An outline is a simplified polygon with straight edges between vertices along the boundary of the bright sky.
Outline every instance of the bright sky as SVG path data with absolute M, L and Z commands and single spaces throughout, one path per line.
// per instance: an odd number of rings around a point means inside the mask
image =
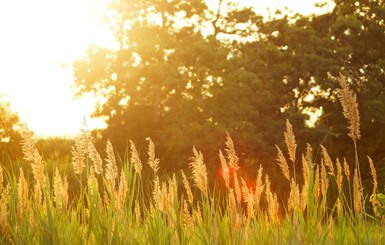
M 94 127 L 102 125 L 100 121 L 90 119 L 94 103 L 92 98 L 77 100 L 73 100 L 70 85 L 73 80 L 71 66 L 62 69 L 62 64 L 71 64 L 72 60 L 82 56 L 89 44 L 96 44 L 106 46 L 112 42 L 112 36 L 108 33 L 107 28 L 100 24 L 100 19 L 105 9 L 104 4 L 109 0 L 1 0 L 0 8 L 0 94 L 5 94 L 10 100 L 12 108 L 18 113 L 22 121 L 27 123 L 28 127 L 39 136 L 54 136 L 73 135 L 78 133 L 85 116 L 89 126 Z M 243 3 L 253 3 L 258 12 L 264 12 L 270 4 L 271 7 L 290 4 L 291 9 L 307 14 L 314 11 L 314 0 L 278 0 L 274 1 L 260 0 L 247 1 Z

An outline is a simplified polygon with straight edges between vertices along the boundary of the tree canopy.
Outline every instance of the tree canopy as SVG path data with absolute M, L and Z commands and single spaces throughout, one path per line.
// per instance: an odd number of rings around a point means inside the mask
M 321 15 L 303 16 L 299 15 L 283 16 L 266 20 L 248 8 L 240 8 L 232 1 L 219 0 L 217 8 L 211 10 L 203 0 L 180 1 L 152 0 L 133 0 L 129 1 L 114 1 L 111 5 L 109 24 L 116 38 L 117 48 L 90 47 L 85 57 L 74 62 L 73 66 L 77 97 L 89 92 L 102 98 L 93 116 L 105 118 L 108 127 L 100 133 L 102 141 L 109 138 L 119 151 L 124 152 L 131 138 L 140 149 L 146 149 L 146 138 L 151 137 L 156 144 L 166 169 L 179 168 L 187 162 L 193 145 L 203 150 L 209 163 L 218 161 L 216 149 L 222 147 L 227 131 L 232 136 L 240 153 L 249 156 L 243 163 L 252 165 L 257 161 L 267 164 L 275 160 L 275 144 L 283 144 L 283 132 L 286 118 L 292 123 L 300 143 L 309 142 L 317 146 L 321 143 L 331 146 L 331 155 L 335 157 L 353 150 L 347 135 L 347 127 L 336 95 L 337 79 L 341 73 L 349 77 L 349 83 L 358 96 L 363 138 L 360 144 L 363 151 L 379 162 L 384 156 L 382 148 L 385 143 L 385 136 L 378 133 L 385 128 L 385 79 L 384 75 L 385 59 L 385 9 L 382 1 L 363 1 L 335 0 L 335 8 L 330 12 Z M 310 126 L 309 121 L 311 113 L 319 113 L 319 117 Z
M 0 162 L 5 163 L 12 159 L 14 159 L 20 156 L 21 152 L 20 142 L 21 138 L 20 134 L 18 130 L 20 125 L 19 118 L 17 114 L 13 112 L 11 106 L 9 102 L 4 96 L 0 96 Z

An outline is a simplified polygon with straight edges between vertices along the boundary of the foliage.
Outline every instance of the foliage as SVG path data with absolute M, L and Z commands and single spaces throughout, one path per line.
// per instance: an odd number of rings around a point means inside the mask
M 17 114 L 13 112 L 10 104 L 4 96 L 0 96 L 0 162 L 6 163 L 10 160 L 14 160 L 21 155 L 21 150 L 19 142 L 20 142 L 21 138 L 19 131 L 18 132 L 20 125 L 19 118 Z

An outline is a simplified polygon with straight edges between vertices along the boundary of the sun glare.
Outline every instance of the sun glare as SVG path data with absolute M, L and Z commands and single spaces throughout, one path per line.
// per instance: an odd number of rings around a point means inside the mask
M 89 45 L 93 43 L 100 45 L 109 45 L 112 39 L 106 28 L 99 24 L 104 10 L 106 1 L 100 0 L 84 0 L 80 1 L 74 0 L 57 1 L 43 0 L 30 1 L 26 0 L 0 1 L 0 33 L 1 37 L 0 46 L 0 65 L 1 69 L 0 78 L 0 93 L 4 94 L 10 98 L 13 109 L 17 111 L 22 121 L 27 123 L 30 128 L 40 136 L 55 135 L 66 135 L 76 133 L 80 127 L 84 116 L 88 118 L 93 109 L 94 101 L 90 98 L 73 101 L 70 86 L 73 79 L 70 64 L 72 60 L 81 56 Z M 90 127 L 100 126 L 100 122 L 88 119 Z
M 106 5 L 110 0 L 34 0 L 15 0 L 11 1 L 0 1 L 0 94 L 5 94 L 10 100 L 12 107 L 19 115 L 22 122 L 26 122 L 29 128 L 39 136 L 60 135 L 73 135 L 77 133 L 85 116 L 91 128 L 103 126 L 103 122 L 89 119 L 96 102 L 91 97 L 78 100 L 73 100 L 70 86 L 73 80 L 71 68 L 71 62 L 75 59 L 81 57 L 90 44 L 109 46 L 114 42 L 113 37 L 106 26 L 101 25 L 101 19 L 106 10 Z M 259 13 L 266 12 L 269 6 L 272 10 L 278 6 L 290 6 L 296 11 L 308 13 L 316 1 L 298 1 L 294 4 L 290 1 L 279 0 L 275 1 L 260 1 L 253 2 L 254 9 Z M 250 6 L 250 1 L 240 0 L 241 6 Z M 218 7 L 213 1 L 207 1 L 211 7 Z

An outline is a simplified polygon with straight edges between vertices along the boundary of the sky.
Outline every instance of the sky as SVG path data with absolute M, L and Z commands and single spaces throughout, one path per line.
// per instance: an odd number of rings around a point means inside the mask
M 104 125 L 102 121 L 90 118 L 95 102 L 91 97 L 74 100 L 70 85 L 74 82 L 71 67 L 72 61 L 83 56 L 87 47 L 92 44 L 103 46 L 110 46 L 113 42 L 113 37 L 108 31 L 107 27 L 101 24 L 102 15 L 106 8 L 105 4 L 110 0 L 0 0 L 0 93 L 8 98 L 14 111 L 18 113 L 20 119 L 24 123 L 40 137 L 55 136 L 75 136 L 82 127 L 84 117 L 90 128 L 100 127 Z M 253 4 L 256 11 L 265 14 L 268 7 L 272 8 L 286 6 L 295 11 L 307 14 L 318 11 L 313 8 L 315 0 L 298 0 L 294 1 L 286 0 L 243 0 L 241 5 Z M 215 1 L 209 1 L 210 5 L 216 6 Z

